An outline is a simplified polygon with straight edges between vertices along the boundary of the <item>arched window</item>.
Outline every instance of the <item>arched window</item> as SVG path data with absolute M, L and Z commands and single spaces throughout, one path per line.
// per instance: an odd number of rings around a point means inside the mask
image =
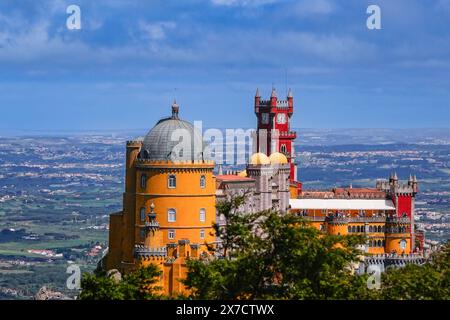
M 174 175 L 169 175 L 168 178 L 168 188 L 176 188 L 176 176 Z
M 200 231 L 200 238 L 203 239 L 205 238 L 205 231 L 206 230 L 202 229 Z
M 373 227 L 371 226 L 369 226 L 369 232 L 373 232 Z
M 382 245 L 382 241 L 380 240 L 378 240 L 377 245 L 379 247 L 383 246 Z
M 205 222 L 206 218 L 206 212 L 204 208 L 200 209 L 200 220 L 201 222 Z
M 403 239 L 403 240 L 400 241 L 400 247 L 402 250 L 406 249 L 407 241 Z
M 287 152 L 287 148 L 285 144 L 282 144 L 280 148 L 281 153 L 286 154 Z
M 352 226 L 352 232 L 355 233 L 356 231 L 356 227 L 354 226 Z
M 145 216 L 145 207 L 141 207 L 140 212 L 140 219 L 143 223 L 144 222 L 146 217 Z
M 206 179 L 205 175 L 202 175 L 200 178 L 200 186 L 201 188 L 205 188 L 206 186 Z
M 168 210 L 168 222 L 175 222 L 176 220 L 176 210 L 172 208 L 171 208 L 169 209 Z
M 351 233 L 351 228 L 352 227 L 348 226 L 348 233 Z
M 357 232 L 360 233 L 361 231 L 361 230 L 360 226 L 357 226 Z
M 142 189 L 146 189 L 147 183 L 147 176 L 146 174 L 142 174 L 141 177 L 141 182 L 140 184 Z
M 381 233 L 382 231 L 382 230 L 381 226 L 378 226 L 378 232 Z

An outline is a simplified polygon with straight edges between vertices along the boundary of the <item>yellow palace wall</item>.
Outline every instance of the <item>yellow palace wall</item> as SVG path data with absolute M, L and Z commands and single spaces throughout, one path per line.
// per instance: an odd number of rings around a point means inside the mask
M 376 244 L 368 247 L 368 254 L 381 254 L 390 253 L 395 251 L 398 254 L 407 254 L 411 253 L 410 238 L 409 230 L 403 233 L 390 234 L 385 232 L 387 223 L 370 221 L 370 217 L 375 216 L 380 210 L 365 210 L 365 216 L 368 218 L 367 221 L 338 223 L 334 222 L 326 222 L 325 219 L 327 212 L 335 212 L 335 210 L 331 210 L 325 211 L 321 209 L 308 209 L 306 212 L 306 217 L 310 222 L 311 226 L 315 227 L 317 230 L 325 232 L 332 235 L 362 234 L 366 235 L 371 244 Z M 351 217 L 358 217 L 360 210 L 346 210 L 343 212 L 346 216 L 349 212 Z M 400 247 L 400 240 L 405 240 L 407 244 L 405 250 Z M 360 227 L 361 232 L 348 232 L 354 228 Z M 300 212 L 305 210 L 294 210 L 293 213 Z M 377 227 L 381 227 L 381 232 L 378 232 L 379 228 Z

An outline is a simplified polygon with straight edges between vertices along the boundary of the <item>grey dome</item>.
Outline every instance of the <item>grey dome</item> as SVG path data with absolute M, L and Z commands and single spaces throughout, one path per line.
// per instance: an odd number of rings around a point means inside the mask
M 191 123 L 178 118 L 178 106 L 175 102 L 172 106 L 172 116 L 161 120 L 151 129 L 144 139 L 140 155 L 141 158 L 153 161 L 165 161 L 169 160 L 176 161 L 198 161 L 207 160 L 203 158 L 203 142 L 201 134 Z

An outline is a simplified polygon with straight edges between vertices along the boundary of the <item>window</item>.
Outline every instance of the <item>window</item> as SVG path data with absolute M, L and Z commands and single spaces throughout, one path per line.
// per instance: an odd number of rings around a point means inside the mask
M 202 229 L 200 231 L 200 238 L 203 239 L 205 238 L 205 231 L 206 230 Z
M 141 239 L 143 239 L 144 240 L 146 235 L 145 230 L 146 229 L 141 229 L 140 231 L 140 235 Z
M 267 113 L 262 113 L 261 118 L 261 123 L 264 124 L 268 124 L 269 122 L 269 114 Z
M 401 240 L 400 243 L 400 248 L 404 250 L 405 249 L 406 249 L 407 242 L 405 241 L 407 240 Z
M 281 113 L 277 114 L 277 121 L 279 124 L 283 124 L 286 123 L 286 114 L 284 113 Z
M 169 175 L 168 180 L 168 187 L 171 188 L 176 188 L 176 176 L 174 175 Z
M 287 152 L 287 148 L 285 144 L 282 144 L 280 149 L 281 153 L 286 154 Z
M 140 210 L 140 219 L 142 222 L 145 221 L 145 207 L 142 207 Z
M 168 222 L 175 222 L 176 220 L 176 210 L 174 209 L 168 209 Z
M 168 231 L 168 239 L 172 240 L 173 239 L 175 238 L 175 230 L 171 229 L 169 230 Z
M 351 233 L 351 228 L 352 227 L 348 226 L 348 233 Z
M 206 186 L 206 179 L 205 175 L 202 175 L 200 178 L 200 186 L 201 188 L 205 188 Z
M 205 222 L 206 218 L 206 212 L 204 208 L 200 209 L 200 220 L 201 222 Z
M 379 239 L 377 243 L 378 247 L 381 247 L 382 245 L 382 241 L 380 240 Z
M 146 189 L 147 183 L 147 176 L 146 174 L 142 174 L 141 177 L 141 187 L 142 189 Z

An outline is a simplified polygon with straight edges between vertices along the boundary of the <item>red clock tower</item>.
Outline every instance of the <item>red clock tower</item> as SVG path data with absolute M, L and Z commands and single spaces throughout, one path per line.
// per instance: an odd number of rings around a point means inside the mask
M 297 183 L 297 167 L 295 161 L 294 141 L 296 138 L 296 132 L 290 130 L 290 121 L 293 114 L 293 98 L 292 91 L 289 89 L 287 100 L 278 100 L 275 88 L 273 87 L 270 100 L 262 100 L 260 96 L 259 89 L 257 89 L 255 97 L 255 113 L 257 117 L 256 148 L 257 152 L 265 153 L 268 157 L 272 152 L 279 152 L 285 154 L 290 164 L 290 179 L 292 183 Z

